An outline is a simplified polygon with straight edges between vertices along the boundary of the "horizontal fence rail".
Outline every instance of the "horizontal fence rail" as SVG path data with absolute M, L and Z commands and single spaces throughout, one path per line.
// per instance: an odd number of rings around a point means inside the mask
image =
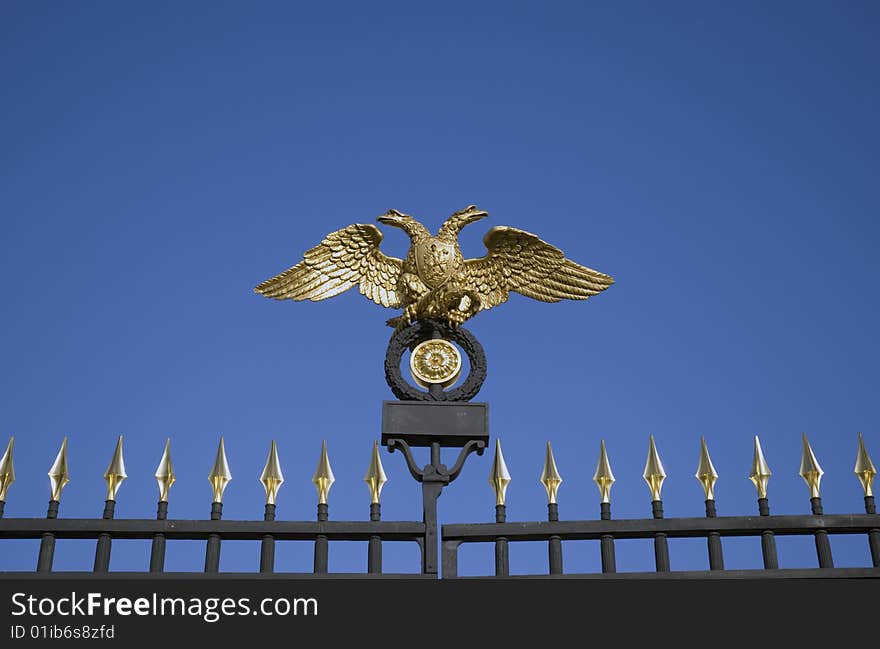
M 87 519 L 0 518 L 0 538 L 15 539 L 39 539 L 45 533 L 53 533 L 57 538 L 80 539 L 98 538 L 104 532 L 117 539 L 150 539 L 159 532 L 169 539 L 205 540 L 215 533 L 225 540 L 260 540 L 268 534 L 279 540 L 315 540 L 320 534 L 332 541 L 368 541 L 374 536 L 380 536 L 383 541 L 421 541 L 426 527 L 422 522 L 400 522 L 334 521 L 322 522 L 300 521 L 276 521 L 269 523 L 262 521 L 211 520 Z
M 863 534 L 867 536 L 866 549 L 870 551 L 874 568 L 860 569 L 835 569 L 823 559 L 824 545 L 817 539 L 820 568 L 781 572 L 789 573 L 800 572 L 807 576 L 858 575 L 880 577 L 880 514 L 856 514 L 852 515 L 790 515 L 696 518 L 640 519 L 452 524 L 442 526 L 442 564 L 444 577 L 458 577 L 458 549 L 464 543 L 496 543 L 496 576 L 506 576 L 509 572 L 506 544 L 510 542 L 548 542 L 548 566 L 558 565 L 561 575 L 561 548 L 555 547 L 555 541 L 601 540 L 602 577 L 644 577 L 646 573 L 616 573 L 613 546 L 614 540 L 635 539 L 682 538 L 706 538 L 708 542 L 716 535 L 723 537 L 755 537 L 765 539 L 767 535 Z M 658 577 L 674 577 L 677 573 L 669 570 L 668 555 L 655 554 Z M 778 568 L 774 546 L 773 560 L 769 566 L 765 552 L 765 570 L 732 571 L 741 576 L 772 571 Z M 706 571 L 681 571 L 682 576 L 692 577 L 696 575 L 718 577 L 717 570 Z M 707 552 L 711 555 L 714 549 L 709 545 Z M 499 541 L 504 549 L 499 552 Z M 720 544 L 715 550 L 720 555 Z
M 331 576 L 327 569 L 329 551 L 328 542 L 355 541 L 368 542 L 368 573 L 346 573 L 346 576 L 383 576 L 381 568 L 381 544 L 385 541 L 407 541 L 417 543 L 423 552 L 426 525 L 420 522 L 376 521 L 272 521 L 111 519 L 12 518 L 0 519 L 0 539 L 41 539 L 36 574 L 51 572 L 56 539 L 97 539 L 95 572 L 106 572 L 109 566 L 110 548 L 109 539 L 136 540 L 153 540 L 150 567 L 150 573 L 164 573 L 165 542 L 175 540 L 206 540 L 205 573 L 217 572 L 222 540 L 249 540 L 262 542 L 259 558 L 255 563 L 264 574 L 274 572 L 274 541 L 312 541 L 315 545 L 315 567 L 312 574 Z M 126 571 L 127 576 L 139 573 Z

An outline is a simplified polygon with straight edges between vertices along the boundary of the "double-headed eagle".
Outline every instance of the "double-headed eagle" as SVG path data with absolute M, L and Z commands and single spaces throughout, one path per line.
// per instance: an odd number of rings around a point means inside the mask
M 487 217 L 488 213 L 471 205 L 447 218 L 435 236 L 413 217 L 392 209 L 377 218 L 378 222 L 403 229 L 412 241 L 405 260 L 385 255 L 379 248 L 383 235 L 373 224 L 354 224 L 329 234 L 320 244 L 308 250 L 298 264 L 258 285 L 254 291 L 269 298 L 319 301 L 339 294 L 357 285 L 361 294 L 382 306 L 403 310 L 403 314 L 387 321 L 387 325 L 400 329 L 417 320 L 436 319 L 457 326 L 480 312 L 505 303 L 511 291 L 545 302 L 557 302 L 562 299 L 583 300 L 608 288 L 614 281 L 612 277 L 566 259 L 562 251 L 528 232 L 505 226 L 492 227 L 483 238 L 488 253 L 482 258 L 463 259 L 457 237 L 464 226 Z

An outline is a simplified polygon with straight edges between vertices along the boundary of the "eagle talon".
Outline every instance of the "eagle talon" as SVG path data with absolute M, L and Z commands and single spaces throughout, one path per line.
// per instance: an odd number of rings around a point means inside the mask
M 389 326 L 394 327 L 397 332 L 404 329 L 418 319 L 416 305 L 412 305 L 412 304 L 405 307 L 403 314 L 394 318 L 387 320 L 386 323 Z

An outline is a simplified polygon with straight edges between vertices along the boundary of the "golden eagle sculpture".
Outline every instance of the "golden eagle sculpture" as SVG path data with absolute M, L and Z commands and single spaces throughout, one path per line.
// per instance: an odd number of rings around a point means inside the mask
M 405 260 L 387 256 L 379 249 L 383 236 L 379 228 L 371 224 L 353 224 L 327 235 L 321 243 L 307 251 L 298 264 L 256 286 L 255 292 L 270 298 L 319 301 L 335 296 L 357 285 L 361 294 L 386 308 L 403 309 L 403 314 L 386 322 L 399 330 L 417 320 L 436 319 L 457 326 L 480 312 L 505 303 L 511 291 L 545 302 L 557 302 L 563 299 L 584 300 L 608 288 L 615 280 L 610 276 L 566 259 L 562 251 L 528 232 L 505 226 L 492 227 L 483 238 L 488 253 L 482 258 L 463 259 L 457 237 L 463 227 L 486 217 L 488 213 L 472 205 L 449 216 L 435 236 L 413 217 L 392 209 L 377 218 L 378 222 L 403 229 L 412 241 Z

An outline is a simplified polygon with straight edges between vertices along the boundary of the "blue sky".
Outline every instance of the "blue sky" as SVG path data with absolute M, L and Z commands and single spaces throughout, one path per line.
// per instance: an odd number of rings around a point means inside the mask
M 43 517 L 49 493 L 46 474 L 65 435 L 69 436 L 71 482 L 62 496 L 62 517 L 100 517 L 105 491 L 102 475 L 121 433 L 129 477 L 119 493 L 118 517 L 153 518 L 158 491 L 152 477 L 168 435 L 178 479 L 170 497 L 170 517 L 206 518 L 211 510 L 208 472 L 223 434 L 233 476 L 225 498 L 225 518 L 260 519 L 264 498 L 258 479 L 272 438 L 277 440 L 285 478 L 277 506 L 280 519 L 313 519 L 316 499 L 310 479 L 324 438 L 337 480 L 329 496 L 332 520 L 365 520 L 370 502 L 363 477 L 380 426 L 381 400 L 392 398 L 382 376 L 389 312 L 351 292 L 323 303 L 277 303 L 253 294 L 253 285 L 295 263 L 327 233 L 396 208 L 435 228 L 452 212 L 474 202 L 491 216 L 461 234 L 465 257 L 483 255 L 482 234 L 494 224 L 533 231 L 576 261 L 615 276 L 616 285 L 589 301 L 545 305 L 519 296 L 469 322 L 489 356 L 489 376 L 477 400 L 490 402 L 492 437 L 500 437 L 513 480 L 508 492 L 508 520 L 541 520 L 547 515 L 540 477 L 545 440 L 552 440 L 562 478 L 561 518 L 598 518 L 598 493 L 590 478 L 604 437 L 616 477 L 611 506 L 617 518 L 650 517 L 650 493 L 641 477 L 651 433 L 669 474 L 663 491 L 666 516 L 702 516 L 703 492 L 694 477 L 702 434 L 721 477 L 716 488 L 720 516 L 756 512 L 749 470 L 755 433 L 771 466 L 770 501 L 774 513 L 809 513 L 809 492 L 797 474 L 804 431 L 826 473 L 821 490 L 828 513 L 861 513 L 861 489 L 852 472 L 859 430 L 875 460 L 880 456 L 877 211 L 880 92 L 875 81 L 879 8 L 872 2 L 732 3 L 333 3 L 3 3 L 0 10 L 0 213 L 3 246 L 0 258 L 0 443 L 15 435 L 17 481 L 9 491 L 6 517 Z M 473 458 L 439 502 L 442 522 L 489 522 L 494 514 L 487 455 Z M 420 494 L 398 455 L 382 454 L 389 481 L 382 495 L 384 519 L 420 520 Z M 91 570 L 94 541 L 58 542 L 56 569 Z M 816 566 L 812 538 L 779 539 L 781 567 Z M 546 572 L 546 545 L 512 545 L 512 573 Z M 169 543 L 168 570 L 201 570 L 205 543 Z M 672 569 L 706 568 L 705 541 L 672 541 Z M 221 570 L 257 570 L 259 545 L 226 542 Z M 867 540 L 831 538 L 837 566 L 869 566 Z M 33 569 L 37 542 L 4 541 L 0 569 Z M 145 570 L 148 542 L 115 542 L 112 569 Z M 724 540 L 728 568 L 760 566 L 759 540 Z M 587 542 L 565 544 L 566 571 L 598 571 L 598 546 Z M 620 569 L 653 569 L 650 541 L 618 543 Z M 331 571 L 364 571 L 366 546 L 331 545 Z M 292 543 L 278 547 L 278 570 L 311 570 L 311 545 Z M 462 549 L 462 574 L 491 573 L 489 545 Z M 386 571 L 416 571 L 416 547 L 386 548 Z M 406 237 L 385 227 L 384 251 L 403 257 Z

